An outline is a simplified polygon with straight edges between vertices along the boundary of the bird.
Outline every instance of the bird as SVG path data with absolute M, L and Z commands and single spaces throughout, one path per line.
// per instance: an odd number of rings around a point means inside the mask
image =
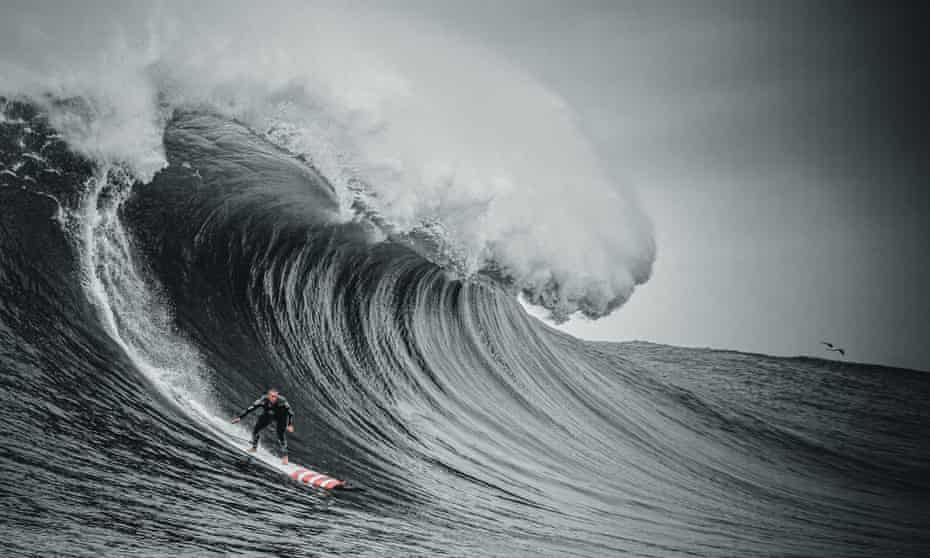
M 845 356 L 845 351 L 843 348 L 837 347 L 832 343 L 824 341 L 821 341 L 821 344 L 825 345 L 827 351 L 836 352 L 840 353 L 843 356 Z

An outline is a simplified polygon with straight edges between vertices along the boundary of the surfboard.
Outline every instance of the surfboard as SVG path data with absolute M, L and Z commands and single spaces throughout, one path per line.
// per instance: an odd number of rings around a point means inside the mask
M 250 453 L 243 448 L 239 448 L 253 461 L 256 461 L 264 464 L 286 475 L 293 480 L 302 484 L 328 490 L 332 490 L 346 488 L 348 482 L 294 463 L 286 464 L 288 465 L 271 463 L 262 458 L 256 453 Z
M 287 475 L 293 480 L 307 485 L 329 490 L 338 489 L 346 487 L 346 481 L 335 478 L 325 474 L 314 471 L 298 465 L 294 465 L 295 469 Z

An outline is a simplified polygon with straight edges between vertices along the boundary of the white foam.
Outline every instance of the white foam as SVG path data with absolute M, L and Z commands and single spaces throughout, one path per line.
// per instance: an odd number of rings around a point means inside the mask
M 229 424 L 228 419 L 218 414 L 209 381 L 212 375 L 195 347 L 176 331 L 170 307 L 161 296 L 157 282 L 138 266 L 131 238 L 120 219 L 119 210 L 131 187 L 131 177 L 116 167 L 103 166 L 89 181 L 79 211 L 67 214 L 66 227 L 75 235 L 81 260 L 85 293 L 96 309 L 106 331 L 132 362 L 162 394 L 205 425 L 231 446 L 241 445 L 235 439 L 247 436 L 243 427 Z
M 655 252 L 651 227 L 631 190 L 609 177 L 560 98 L 524 72 L 463 38 L 421 22 L 397 21 L 386 13 L 355 13 L 303 3 L 266 8 L 201 2 L 191 7 L 110 6 L 105 14 L 82 6 L 73 15 L 78 21 L 59 29 L 60 11 L 38 6 L 1 24 L 0 73 L 9 77 L 0 89 L 37 98 L 52 114 L 52 122 L 77 151 L 101 161 L 122 164 L 144 182 L 166 164 L 161 136 L 166 116 L 175 107 L 205 106 L 243 121 L 289 149 L 305 154 L 336 187 L 348 219 L 351 201 L 361 197 L 398 232 L 440 230 L 449 254 L 468 273 L 493 264 L 525 291 L 530 302 L 548 307 L 559 319 L 579 309 L 595 316 L 610 311 L 649 276 Z M 57 98 L 80 98 L 63 106 L 49 101 L 46 92 Z M 288 13 L 287 19 L 267 15 Z

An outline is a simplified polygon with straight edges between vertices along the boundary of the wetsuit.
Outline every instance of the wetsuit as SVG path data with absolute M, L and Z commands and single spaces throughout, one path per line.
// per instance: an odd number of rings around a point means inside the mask
M 293 424 L 294 414 L 286 399 L 280 395 L 273 404 L 265 395 L 239 414 L 240 419 L 257 409 L 262 409 L 262 414 L 256 422 L 253 430 L 251 443 L 253 448 L 257 447 L 261 431 L 269 425 L 272 421 L 276 422 L 277 436 L 284 454 L 287 455 L 287 441 L 286 437 L 287 427 Z

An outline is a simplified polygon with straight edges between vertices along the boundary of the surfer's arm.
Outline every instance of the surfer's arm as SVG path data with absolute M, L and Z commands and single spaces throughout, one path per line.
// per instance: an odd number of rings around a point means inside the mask
M 284 402 L 284 406 L 287 411 L 288 415 L 288 423 L 287 423 L 289 427 L 293 428 L 295 415 L 291 407 L 288 402 Z
M 239 419 L 243 418 L 252 412 L 256 409 L 262 406 L 264 401 L 264 397 L 257 400 L 251 405 L 242 412 L 238 417 Z

